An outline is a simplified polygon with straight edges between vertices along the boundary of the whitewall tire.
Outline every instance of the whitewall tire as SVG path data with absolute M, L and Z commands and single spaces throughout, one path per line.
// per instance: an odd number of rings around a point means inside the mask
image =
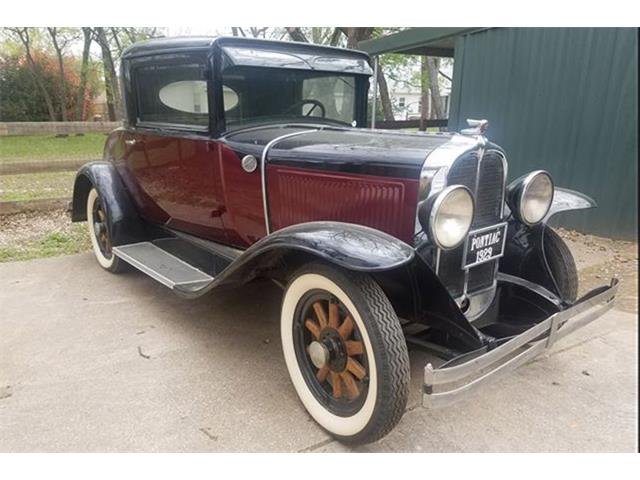
M 399 421 L 406 407 L 409 381 L 409 365 L 406 344 L 398 319 L 388 299 L 377 283 L 368 275 L 338 270 L 322 264 L 312 264 L 296 273 L 286 288 L 281 313 L 281 335 L 284 357 L 294 387 L 303 405 L 318 424 L 340 440 L 349 443 L 365 443 L 377 440 L 388 433 Z
M 108 218 L 107 217 L 109 213 L 105 206 L 102 202 L 96 189 L 92 188 L 88 194 L 86 210 L 87 214 L 87 222 L 89 235 L 95 256 L 100 266 L 105 269 L 111 272 L 116 273 L 123 269 L 124 264 L 111 250 L 111 241 Z

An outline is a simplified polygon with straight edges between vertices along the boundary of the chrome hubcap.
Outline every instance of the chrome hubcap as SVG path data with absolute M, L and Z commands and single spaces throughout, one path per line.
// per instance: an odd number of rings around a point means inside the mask
M 324 344 L 317 341 L 313 341 L 308 347 L 308 351 L 310 358 L 312 362 L 316 368 L 320 368 L 324 367 L 327 363 L 329 359 L 329 352 L 327 348 Z

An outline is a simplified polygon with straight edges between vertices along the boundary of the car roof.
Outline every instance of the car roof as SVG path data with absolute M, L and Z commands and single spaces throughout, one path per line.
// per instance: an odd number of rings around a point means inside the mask
M 369 55 L 361 51 L 342 48 L 318 45 L 309 43 L 268 40 L 242 37 L 230 37 L 190 36 L 188 37 L 165 37 L 139 42 L 127 48 L 123 53 L 123 58 L 128 59 L 136 57 L 170 53 L 212 50 L 216 45 L 225 46 L 251 47 L 289 51 L 307 52 L 311 54 L 328 55 L 338 55 L 342 57 L 349 57 L 370 60 Z

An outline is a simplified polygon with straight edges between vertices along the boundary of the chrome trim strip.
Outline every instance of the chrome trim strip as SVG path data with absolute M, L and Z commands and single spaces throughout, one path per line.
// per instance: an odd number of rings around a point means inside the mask
M 321 129 L 310 129 L 286 134 L 271 140 L 265 147 L 261 156 L 261 183 L 263 202 L 263 210 L 265 222 L 266 234 L 268 235 L 271 233 L 270 220 L 268 208 L 268 198 L 266 180 L 266 172 L 267 154 L 271 147 L 282 140 L 304 134 L 318 131 Z
M 342 127 L 337 125 L 322 124 L 309 122 L 309 123 L 302 122 L 298 123 L 294 122 L 292 123 L 281 123 L 263 124 L 246 127 L 241 127 L 236 129 L 223 132 L 220 137 L 221 140 L 228 140 L 228 137 L 238 134 L 266 129 L 281 130 L 291 128 L 300 128 L 309 129 L 311 128 L 320 130 L 327 129 L 347 129 L 347 126 Z
M 489 381 L 495 379 L 525 363 L 541 353 L 554 344 L 554 342 L 591 322 L 613 307 L 619 283 L 615 277 L 606 290 L 563 311 L 558 312 L 530 329 L 492 350 L 462 364 L 436 370 L 431 363 L 426 365 L 424 372 L 423 406 L 438 407 L 449 405 L 459 400 Z M 451 388 L 433 393 L 433 387 L 445 385 L 455 383 Z M 513 353 L 522 348 L 526 349 L 511 358 Z M 480 375 L 480 377 L 464 380 L 474 375 Z M 465 380 L 462 384 L 455 384 Z M 490 368 L 497 363 L 496 367 Z
M 443 167 L 450 167 L 457 158 L 479 146 L 479 141 L 459 134 L 454 134 L 449 141 L 444 143 L 433 150 L 428 154 L 424 161 L 423 168 L 437 169 Z

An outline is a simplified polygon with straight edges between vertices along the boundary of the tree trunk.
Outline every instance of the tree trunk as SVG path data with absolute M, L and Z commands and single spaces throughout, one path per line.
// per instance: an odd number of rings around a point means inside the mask
M 347 43 L 346 47 L 350 49 L 356 49 L 359 42 L 369 39 L 373 33 L 375 27 L 337 27 L 340 28 L 347 38 Z
M 390 98 L 387 83 L 381 67 L 379 66 L 377 74 L 378 89 L 385 122 L 386 121 L 395 121 L 392 105 Z
M 421 91 L 420 127 L 419 125 L 419 131 L 426 131 L 426 121 L 429 117 L 429 95 L 428 80 L 429 74 L 427 66 L 427 57 L 421 56 L 421 73 L 420 77 Z
M 110 48 L 104 28 L 100 27 L 95 27 L 95 35 L 96 39 L 101 48 L 104 71 L 108 113 L 110 121 L 115 121 L 120 119 L 120 98 L 116 74 L 113 59 Z
M 66 123 L 67 119 L 66 104 L 67 104 L 66 93 L 67 92 L 65 75 L 63 53 L 58 41 L 57 34 L 57 27 L 47 27 L 50 36 L 57 56 L 60 79 L 59 80 L 59 96 L 61 120 Z
M 30 45 L 30 40 L 28 27 L 26 27 L 21 29 L 17 27 L 14 31 L 18 36 L 25 49 L 27 61 L 37 87 L 40 89 L 43 95 L 49 116 L 51 121 L 55 121 L 57 120 L 55 111 L 51 97 L 40 77 L 36 64 L 31 54 Z
M 76 106 L 75 118 L 81 121 L 85 120 L 85 102 L 88 68 L 90 50 L 92 39 L 92 32 L 90 27 L 82 27 L 84 39 L 81 68 L 80 73 L 79 88 Z
M 308 43 L 308 40 L 300 28 L 301 27 L 285 27 L 286 30 L 292 40 L 295 41 Z
M 440 93 L 438 73 L 440 60 L 438 58 L 430 57 L 427 60 L 428 75 L 431 95 L 432 113 L 432 118 L 440 119 L 444 119 L 444 110 Z
M 337 46 L 339 41 L 342 34 L 342 31 L 337 27 L 335 27 L 329 42 L 330 46 Z

